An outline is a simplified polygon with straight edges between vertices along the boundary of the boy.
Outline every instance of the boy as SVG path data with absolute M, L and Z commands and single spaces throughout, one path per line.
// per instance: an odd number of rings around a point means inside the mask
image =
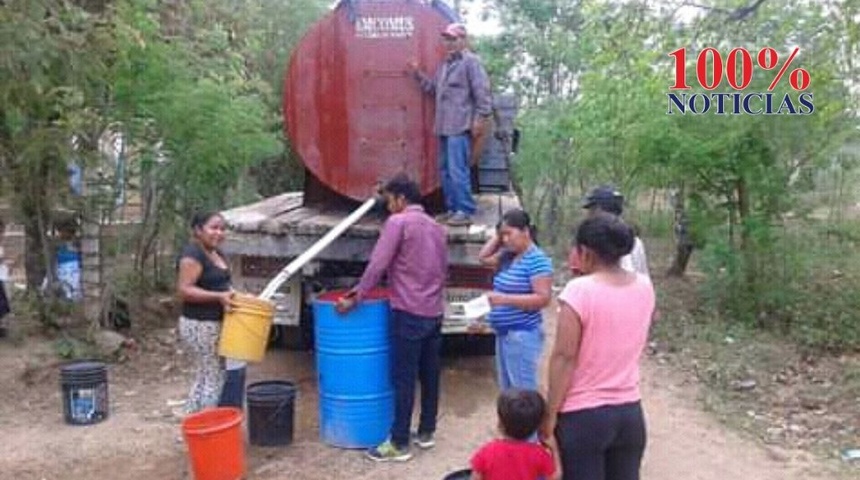
M 471 480 L 532 480 L 560 478 L 560 463 L 553 440 L 548 446 L 543 446 L 532 441 L 544 416 L 546 408 L 545 401 L 538 392 L 530 390 L 508 389 L 500 394 L 497 403 L 497 409 L 499 420 L 499 428 L 504 437 L 487 443 L 476 452 L 471 460 L 472 474 Z

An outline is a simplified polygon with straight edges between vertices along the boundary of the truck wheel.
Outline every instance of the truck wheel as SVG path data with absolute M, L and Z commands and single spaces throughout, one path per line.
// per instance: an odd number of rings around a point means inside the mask
M 303 326 L 274 325 L 272 329 L 272 335 L 271 344 L 276 348 L 291 350 L 302 351 L 311 349 L 313 343 L 311 330 Z
M 443 356 L 493 356 L 495 353 L 495 336 L 491 334 L 453 334 L 443 336 L 442 353 Z

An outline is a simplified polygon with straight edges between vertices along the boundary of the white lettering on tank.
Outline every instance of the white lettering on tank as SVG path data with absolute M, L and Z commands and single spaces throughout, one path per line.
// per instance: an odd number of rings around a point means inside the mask
M 388 16 L 386 17 L 358 17 L 355 25 L 356 29 L 356 37 L 361 38 L 408 38 L 412 36 L 414 32 L 414 19 L 410 16 Z

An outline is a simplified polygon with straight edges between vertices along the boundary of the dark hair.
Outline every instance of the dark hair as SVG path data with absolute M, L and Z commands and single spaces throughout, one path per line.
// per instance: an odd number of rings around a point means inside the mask
M 395 196 L 403 196 L 409 204 L 418 204 L 421 200 L 421 195 L 419 187 L 417 183 L 409 178 L 406 174 L 400 173 L 386 183 L 382 190 L 385 192 Z
M 193 215 L 190 223 L 191 227 L 195 230 L 203 228 L 213 217 L 222 217 L 221 213 L 216 211 L 201 211 L 203 212 L 198 212 Z
M 537 245 L 537 227 L 531 223 L 531 219 L 527 212 L 521 209 L 512 209 L 505 212 L 502 217 L 499 227 L 503 224 L 513 228 L 516 228 L 520 230 L 528 230 L 533 242 Z
M 536 432 L 544 416 L 546 409 L 545 401 L 538 392 L 531 390 L 525 390 L 512 388 L 504 391 L 499 396 L 497 402 L 497 411 L 502 429 L 505 435 L 518 440 L 526 440 Z
M 621 257 L 630 253 L 634 246 L 635 236 L 631 227 L 618 217 L 606 212 L 585 220 L 576 228 L 575 241 L 576 245 L 586 247 L 595 252 L 602 262 L 609 264 L 616 264 Z

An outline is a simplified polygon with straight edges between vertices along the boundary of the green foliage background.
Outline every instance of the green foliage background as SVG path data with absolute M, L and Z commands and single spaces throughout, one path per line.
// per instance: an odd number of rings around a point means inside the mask
M 499 19 L 500 33 L 474 41 L 499 91 L 515 93 L 520 101 L 521 150 L 515 160 L 515 175 L 523 187 L 526 206 L 541 223 L 547 245 L 562 256 L 569 242 L 569 230 L 579 218 L 581 195 L 597 184 L 614 183 L 629 199 L 627 215 L 646 227 L 645 235 L 671 241 L 672 209 L 666 207 L 670 193 L 682 200 L 691 240 L 696 247 L 692 268 L 704 276 L 701 297 L 709 312 L 741 323 L 782 332 L 807 345 L 832 349 L 860 349 L 860 323 L 853 294 L 860 276 L 855 213 L 858 148 L 857 102 L 858 0 L 801 1 L 766 0 L 751 10 L 749 0 L 703 0 L 692 6 L 682 0 L 488 0 L 484 14 Z M 185 236 L 185 221 L 193 210 L 226 207 L 300 187 L 303 174 L 283 134 L 280 106 L 282 76 L 290 51 L 310 24 L 322 15 L 329 2 L 302 0 L 286 2 L 223 0 L 6 0 L 0 6 L 0 191 L 26 232 L 28 284 L 35 288 L 50 270 L 51 228 L 65 208 L 91 220 L 119 215 L 112 192 L 117 186 L 140 199 L 143 221 L 109 248 L 112 256 L 131 255 L 134 270 L 143 277 L 166 246 Z M 801 49 L 795 63 L 811 73 L 816 113 L 804 116 L 679 115 L 666 113 L 673 66 L 668 52 L 687 47 L 689 80 L 694 85 L 695 55 L 708 45 L 725 53 L 740 45 L 753 52 L 770 45 L 785 60 L 793 46 Z M 120 132 L 124 140 L 123 171 L 106 161 L 98 147 L 106 132 Z M 85 166 L 89 194 L 83 199 L 69 194 L 67 168 L 73 163 Z M 765 92 L 772 74 L 757 69 L 747 92 Z M 794 94 L 784 79 L 773 95 Z M 475 3 L 463 1 L 464 9 L 478 8 Z M 732 92 L 725 83 L 715 92 Z M 105 196 L 91 193 L 106 186 Z
M 853 251 L 854 241 L 818 233 L 855 227 L 856 217 L 846 218 L 856 197 L 851 185 L 856 178 L 858 133 L 856 81 L 858 1 L 805 2 L 770 0 L 743 14 L 754 2 L 730 0 L 690 3 L 675 1 L 493 0 L 490 5 L 503 27 L 501 34 L 478 43 L 496 85 L 518 95 L 522 103 L 522 150 L 516 158 L 517 174 L 527 193 L 525 203 L 544 224 L 572 226 L 580 216 L 578 202 L 589 188 L 611 182 L 628 197 L 627 216 L 640 220 L 673 212 L 654 210 L 654 199 L 681 193 L 691 239 L 698 249 L 696 268 L 706 275 L 701 294 L 710 311 L 729 320 L 785 332 L 804 344 L 834 349 L 859 348 L 860 320 L 851 300 L 857 285 L 849 281 L 860 269 L 860 259 Z M 771 115 L 667 115 L 667 96 L 675 69 L 668 53 L 686 47 L 688 84 L 695 85 L 695 56 L 707 46 L 726 54 L 735 47 L 745 47 L 754 53 L 766 46 L 775 48 L 784 62 L 793 46 L 801 49 L 793 65 L 811 73 L 815 114 L 803 116 Z M 765 92 L 775 71 L 754 70 L 753 81 L 743 93 Z M 787 93 L 797 98 L 785 77 L 772 93 L 778 102 Z M 556 240 L 558 252 L 565 250 L 570 239 L 566 227 Z M 734 93 L 726 82 L 712 93 Z M 707 93 L 695 88 L 689 93 Z

